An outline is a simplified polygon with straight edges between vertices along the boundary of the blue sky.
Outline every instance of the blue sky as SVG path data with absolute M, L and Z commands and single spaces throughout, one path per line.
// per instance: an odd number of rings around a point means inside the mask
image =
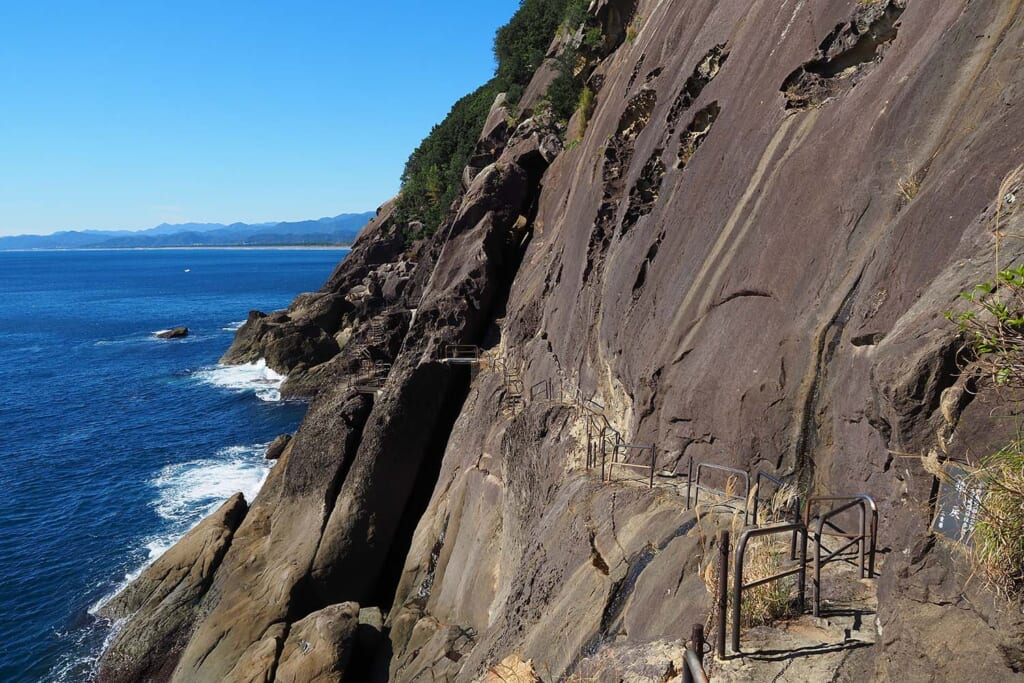
M 64 229 L 141 229 L 164 222 L 293 220 L 374 209 L 397 191 L 405 158 L 457 99 L 487 80 L 493 74 L 492 36 L 517 8 L 518 0 L 315 2 L 148 0 L 91 2 L 2 0 L 0 12 L 0 234 L 43 233 Z

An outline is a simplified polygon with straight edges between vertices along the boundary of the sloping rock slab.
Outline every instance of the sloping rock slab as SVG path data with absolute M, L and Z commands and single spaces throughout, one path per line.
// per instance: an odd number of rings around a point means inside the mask
M 132 683 L 145 680 L 167 680 L 194 625 L 198 600 L 206 590 L 229 545 L 235 531 L 246 514 L 247 506 L 242 494 L 236 494 L 155 562 L 138 578 L 100 610 L 100 615 L 116 620 L 135 615 L 103 656 L 100 663 L 99 680 L 105 683 Z

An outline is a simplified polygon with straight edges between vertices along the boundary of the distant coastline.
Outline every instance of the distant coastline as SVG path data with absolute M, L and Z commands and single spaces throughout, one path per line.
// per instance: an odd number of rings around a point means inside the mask
M 0 236 L 0 251 L 144 249 L 169 248 L 247 248 L 306 247 L 348 248 L 355 241 L 362 229 L 377 213 L 372 211 L 296 222 L 277 222 L 252 224 L 240 223 L 225 224 L 213 223 L 162 224 L 148 229 L 136 231 L 62 231 L 47 235 L 20 235 Z
M 0 249 L 0 253 L 33 252 L 67 252 L 152 251 L 199 250 L 351 250 L 352 244 L 294 244 L 292 245 L 205 245 L 142 247 L 65 247 Z

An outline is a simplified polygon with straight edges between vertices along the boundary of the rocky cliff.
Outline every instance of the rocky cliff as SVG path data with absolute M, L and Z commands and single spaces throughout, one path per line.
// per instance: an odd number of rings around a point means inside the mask
M 594 110 L 559 126 L 541 102 L 555 64 L 543 64 L 516 107 L 496 101 L 464 178 L 465 191 L 433 237 L 415 241 L 385 205 L 319 293 L 300 295 L 286 312 L 250 314 L 224 361 L 266 360 L 289 377 L 284 392 L 311 398 L 308 414 L 251 506 L 234 500 L 147 571 L 111 609 L 113 617 L 134 614 L 102 662 L 101 679 L 180 681 L 501 680 L 505 671 L 525 680 L 671 680 L 691 623 L 705 621 L 713 603 L 704 581 L 707 543 L 674 476 L 694 460 L 790 477 L 807 494 L 870 493 L 879 504 L 880 571 L 871 643 L 842 651 L 827 674 L 834 680 L 1024 680 L 1024 615 L 971 576 L 962 550 L 930 533 L 937 480 L 918 457 L 936 450 L 957 461 L 997 449 L 1015 430 L 959 372 L 962 339 L 944 315 L 961 292 L 991 275 L 994 255 L 993 213 L 1001 202 L 1005 231 L 1024 230 L 1024 214 L 1013 211 L 1024 187 L 999 185 L 1024 158 L 1024 9 L 1020 0 L 727 0 L 594 0 L 589 12 L 603 39 L 576 67 L 595 98 Z M 656 486 L 588 470 L 588 421 L 595 410 L 629 444 L 655 444 Z M 1024 259 L 1024 241 L 1003 240 L 1003 262 Z M 453 364 L 457 344 L 479 347 L 480 359 Z M 563 31 L 551 46 L 551 58 L 579 36 Z M 753 660 L 748 680 L 765 680 Z

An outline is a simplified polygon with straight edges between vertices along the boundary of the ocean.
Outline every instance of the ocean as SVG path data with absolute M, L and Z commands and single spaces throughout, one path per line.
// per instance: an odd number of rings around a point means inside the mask
M 305 412 L 305 404 L 279 400 L 280 377 L 261 364 L 228 368 L 216 364 L 250 309 L 283 309 L 298 292 L 317 290 L 346 251 L 322 249 L 213 250 L 170 249 L 119 251 L 0 252 L 0 660 L 0 681 L 91 681 L 98 656 L 112 625 L 94 616 L 94 610 L 205 515 L 238 490 L 251 500 L 269 472 L 264 449 L 277 434 L 294 431 Z M 155 331 L 185 325 L 192 333 L 183 340 L 158 340 Z

